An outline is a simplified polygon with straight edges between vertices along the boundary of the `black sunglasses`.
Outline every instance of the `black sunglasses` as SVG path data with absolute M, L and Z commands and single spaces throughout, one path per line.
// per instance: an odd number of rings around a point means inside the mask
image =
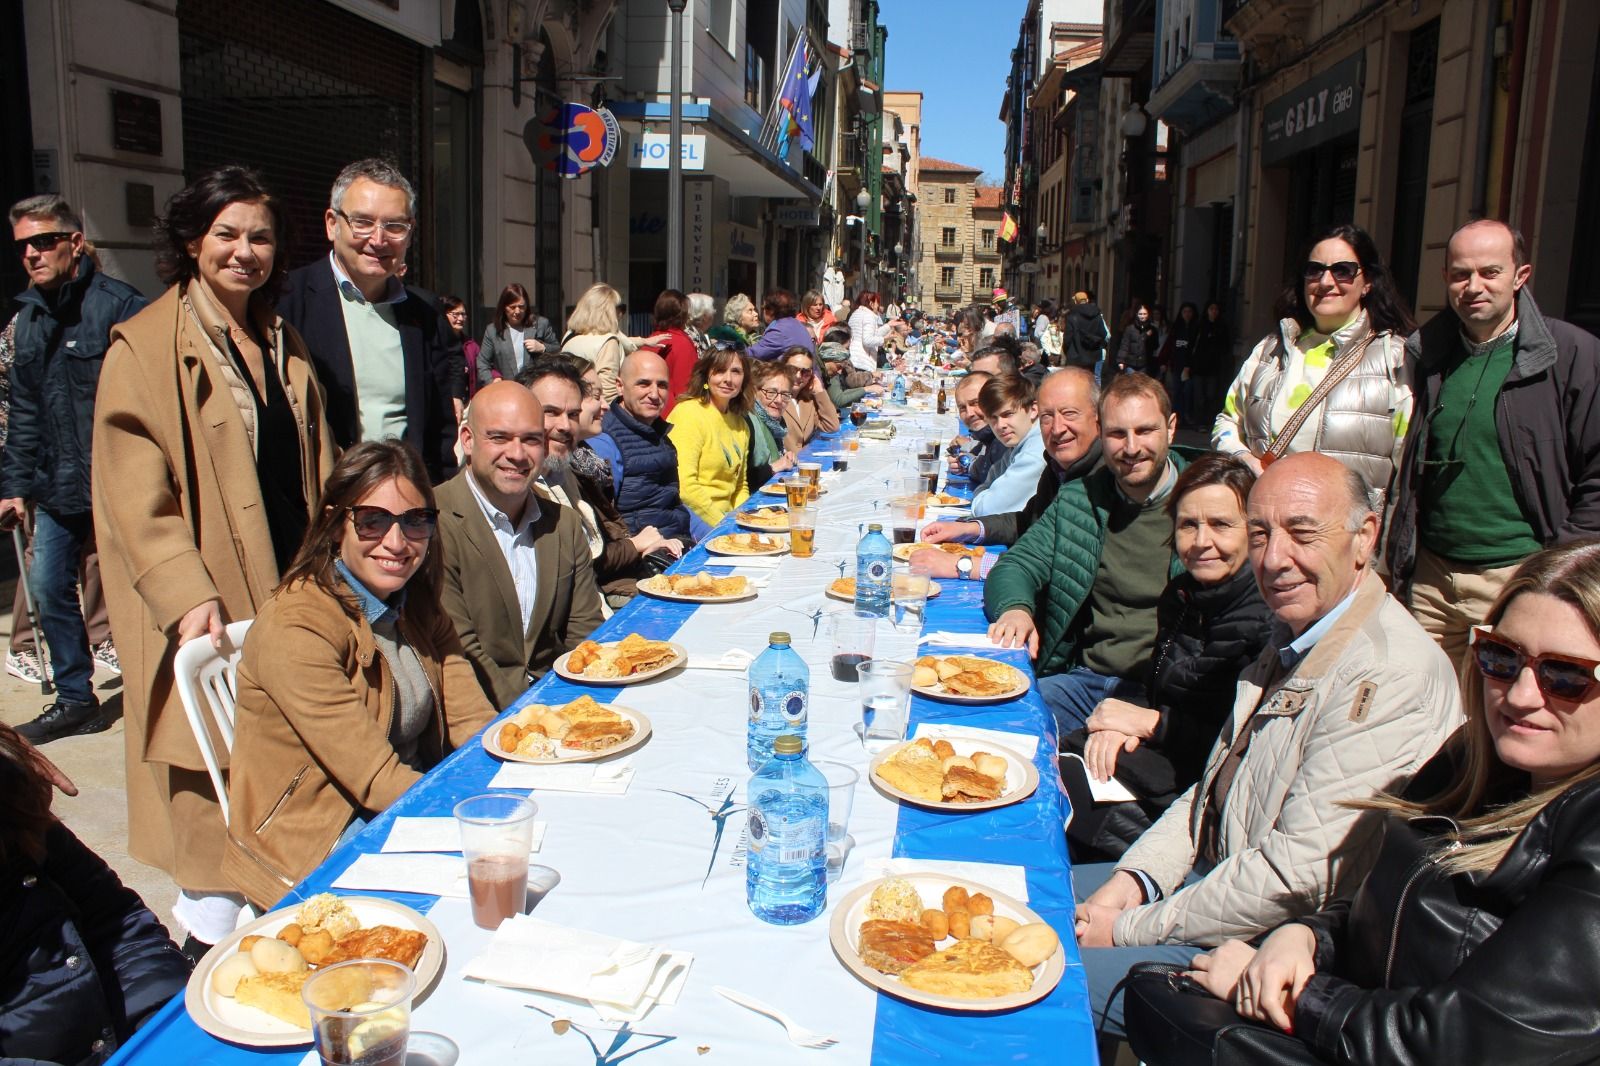
M 1538 688 L 1546 697 L 1573 703 L 1585 700 L 1600 679 L 1600 662 L 1581 658 L 1550 653 L 1530 657 L 1519 645 L 1496 633 L 1488 625 L 1478 625 L 1471 628 L 1469 638 L 1477 667 L 1486 678 L 1506 684 L 1514 683 L 1524 666 L 1532 668 Z
M 436 530 L 439 511 L 434 508 L 413 508 L 399 515 L 377 506 L 352 506 L 349 510 L 350 517 L 359 538 L 366 541 L 382 540 L 396 523 L 400 524 L 403 535 L 410 540 L 425 540 L 430 538 Z
M 1331 273 L 1336 283 L 1343 285 L 1350 284 L 1363 269 L 1357 261 L 1343 261 L 1327 264 L 1315 261 L 1309 261 L 1304 265 L 1303 276 L 1306 282 L 1320 281 L 1324 273 Z
M 16 251 L 19 255 L 26 249 L 30 247 L 37 252 L 47 252 L 52 250 L 63 241 L 69 239 L 73 236 L 73 232 L 51 232 L 38 234 L 13 240 Z

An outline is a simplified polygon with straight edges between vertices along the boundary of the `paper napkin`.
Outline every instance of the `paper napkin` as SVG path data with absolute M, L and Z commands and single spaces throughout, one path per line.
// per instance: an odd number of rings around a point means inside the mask
M 460 852 L 462 847 L 458 822 L 452 817 L 397 817 L 380 851 L 385 853 Z M 535 821 L 532 827 L 531 853 L 539 851 L 548 826 L 547 822 Z
M 1016 649 L 1002 649 L 1000 645 L 989 638 L 985 632 L 959 633 L 944 631 L 922 634 L 921 642 L 926 645 L 975 649 L 1004 650 L 1018 650 Z
M 563 765 L 540 765 L 510 762 L 502 764 L 490 783 L 490 788 L 531 789 L 611 795 L 626 794 L 634 774 L 631 758 L 616 762 L 598 763 L 571 763 Z

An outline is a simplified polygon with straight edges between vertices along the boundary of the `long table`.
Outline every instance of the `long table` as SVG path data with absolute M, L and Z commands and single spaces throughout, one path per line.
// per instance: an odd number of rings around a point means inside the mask
M 1063 830 L 1069 809 L 1054 764 L 1054 726 L 1035 690 L 1006 704 L 970 706 L 912 697 L 911 730 L 923 723 L 950 723 L 1038 736 L 1039 789 L 1023 803 L 956 815 L 898 805 L 868 783 L 855 686 L 832 680 L 826 613 L 848 606 L 823 599 L 830 579 L 851 572 L 858 523 L 888 514 L 888 500 L 910 468 L 909 440 L 950 431 L 951 418 L 892 408 L 899 434 L 894 442 L 862 441 L 848 471 L 828 476 L 813 559 L 784 557 L 778 569 L 742 571 L 769 582 L 753 602 L 698 606 L 637 597 L 596 632 L 600 641 L 634 634 L 684 643 L 694 655 L 717 656 L 730 647 L 760 653 L 771 630 L 788 629 L 811 670 L 810 757 L 851 763 L 861 771 L 849 830 L 855 844 L 822 918 L 798 927 L 773 927 L 755 918 L 745 905 L 743 814 L 717 797 L 741 799 L 745 778 L 746 680 L 742 673 L 685 670 L 623 689 L 576 685 L 548 674 L 517 702 L 559 704 L 584 693 L 645 712 L 654 733 L 630 758 L 636 773 L 625 796 L 535 791 L 547 835 L 533 861 L 559 870 L 562 883 L 539 902 L 534 914 L 550 922 L 691 952 L 696 956 L 680 1000 L 626 1026 L 585 1020 L 567 1029 L 530 1005 L 527 994 L 462 979 L 459 970 L 487 944 L 489 935 L 472 925 L 465 900 L 375 892 L 428 914 L 446 936 L 447 956 L 444 978 L 414 1013 L 413 1028 L 446 1033 L 462 1046 L 462 1063 L 531 1062 L 599 1066 L 629 1058 L 646 1066 L 674 1063 L 872 1062 L 892 1066 L 993 1062 L 1095 1063 L 1084 974 L 1072 933 L 1073 899 Z M 890 858 L 1010 864 L 1026 868 L 1027 904 L 1058 930 L 1068 958 L 1066 974 L 1049 996 L 1027 1007 L 1002 1013 L 967 1013 L 925 1008 L 876 992 L 846 971 L 830 950 L 827 927 L 838 899 L 875 875 L 876 862 Z M 381 850 L 395 816 L 442 816 L 464 797 L 486 790 L 501 764 L 474 742 L 453 753 L 360 834 L 338 849 L 284 899 L 285 905 L 328 889 L 358 856 Z M 115 1062 L 226 1064 L 306 1061 L 305 1049 L 247 1049 L 215 1039 L 190 1020 L 180 995 L 120 1050 Z M 983 633 L 981 583 L 946 580 L 926 611 L 926 632 Z M 714 995 L 715 984 L 739 989 L 786 1010 L 803 1025 L 837 1035 L 841 1042 L 824 1052 L 794 1047 L 777 1024 Z M 731 563 L 696 547 L 677 567 L 689 570 Z M 807 450 L 824 465 L 843 442 L 824 435 Z M 1032 666 L 1022 652 L 991 653 L 1027 671 Z

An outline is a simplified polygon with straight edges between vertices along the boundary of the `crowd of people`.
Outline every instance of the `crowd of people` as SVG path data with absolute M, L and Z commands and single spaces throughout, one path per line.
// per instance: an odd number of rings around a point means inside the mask
M 228 166 L 203 174 L 169 201 L 157 231 L 164 292 L 151 301 L 100 269 L 72 207 L 55 195 L 21 201 L 9 217 L 30 285 L 0 343 L 11 358 L 0 523 L 32 525 L 31 587 L 57 696 L 37 719 L 0 734 L 6 813 L 0 855 L 52 885 L 46 921 L 94 939 L 81 1026 L 40 1021 L 0 1035 L 0 1054 L 71 1062 L 126 1038 L 249 906 L 267 907 L 513 701 L 591 631 L 864 399 L 890 393 L 930 362 L 954 379 L 949 465 L 974 487 L 972 519 L 929 523 L 921 539 L 1006 546 L 978 561 L 925 547 L 911 558 L 938 578 L 980 580 L 991 639 L 1031 655 L 1070 800 L 1078 934 L 1097 1026 L 1153 1063 L 1187 1061 L 1171 1049 L 1249 1046 L 1265 1061 L 1587 1058 L 1600 1051 L 1590 1005 L 1600 988 L 1585 917 L 1600 868 L 1587 846 L 1600 763 L 1600 447 L 1593 410 L 1600 340 L 1538 311 L 1523 236 L 1497 221 L 1465 224 L 1445 248 L 1448 307 L 1418 330 L 1368 234 L 1340 225 L 1315 240 L 1280 303 L 1280 321 L 1237 368 L 1219 306 L 1133 307 L 1114 333 L 1090 292 L 1027 316 L 1003 294 L 940 320 L 890 306 L 870 290 L 834 308 L 817 292 L 657 293 L 647 336 L 629 336 L 620 293 L 597 283 L 563 317 L 507 283 L 479 342 L 468 337 L 469 307 L 403 281 L 417 216 L 411 183 L 388 163 L 363 159 L 337 175 L 325 215 L 327 251 L 290 248 L 282 204 L 251 170 Z M 122 675 L 131 853 L 177 882 L 182 954 L 143 905 L 48 812 L 51 788 L 73 788 L 35 747 L 111 725 L 92 688 L 102 595 Z M 217 796 L 173 685 L 174 653 L 192 639 L 226 647 L 229 624 L 246 620 L 226 797 Z M 1178 426 L 1208 421 L 1211 449 L 1178 447 Z M 1133 799 L 1100 801 L 1113 777 Z

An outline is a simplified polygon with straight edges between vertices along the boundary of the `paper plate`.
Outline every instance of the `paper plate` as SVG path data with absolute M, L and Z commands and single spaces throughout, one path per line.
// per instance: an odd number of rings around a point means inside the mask
M 929 809 L 963 812 L 991 809 L 1017 803 L 1034 793 L 1039 785 L 1038 770 L 1032 762 L 1013 750 L 977 739 L 950 737 L 948 741 L 958 755 L 969 756 L 978 751 L 986 751 L 1007 760 L 1007 770 L 1002 794 L 994 799 L 974 802 L 929 801 L 898 789 L 878 776 L 879 767 L 913 742 L 897 744 L 874 757 L 869 766 L 869 779 L 878 790 L 902 802 Z
M 759 494 L 770 495 L 781 497 L 786 497 L 787 493 L 782 482 L 770 482 L 757 489 Z M 818 495 L 826 495 L 829 490 L 825 485 L 819 485 Z
M 831 581 L 824 593 L 830 598 L 847 602 L 854 602 L 853 590 L 849 595 L 834 586 Z M 927 599 L 937 598 L 942 593 L 942 588 L 938 582 L 930 579 Z M 893 600 L 897 601 L 902 598 L 900 590 L 894 589 L 892 595 Z M 900 575 L 896 575 L 895 582 L 900 581 Z
M 831 946 L 842 964 L 865 983 L 895 997 L 919 1004 L 961 1012 L 992 1012 L 1014 1009 L 1036 1002 L 1050 993 L 1060 981 L 1065 969 L 1065 949 L 1059 945 L 1051 957 L 1033 968 L 1034 984 L 1026 991 L 992 998 L 969 999 L 923 992 L 902 985 L 898 977 L 880 972 L 865 964 L 858 951 L 859 932 L 872 893 L 885 879 L 876 879 L 852 891 L 841 900 L 834 912 L 829 932 Z M 946 888 L 960 885 L 972 893 L 983 892 L 994 901 L 994 913 L 1025 924 L 1043 921 L 1038 915 L 1019 901 L 980 884 L 942 874 L 912 873 L 899 875 L 917 888 L 926 907 L 939 907 Z M 947 947 L 955 941 L 947 940 L 935 946 Z
M 556 765 L 600 760 L 633 750 L 643 744 L 653 731 L 650 719 L 641 712 L 615 704 L 607 704 L 606 708 L 633 722 L 635 727 L 633 735 L 616 746 L 601 751 L 583 751 L 560 749 L 555 757 L 537 757 L 507 751 L 499 745 L 499 732 L 505 721 L 492 724 L 480 734 L 482 745 L 490 755 L 503 760 L 539 765 Z M 554 704 L 551 709 L 558 709 Z
M 582 684 L 611 687 L 635 684 L 654 678 L 683 666 L 688 660 L 687 650 L 682 645 L 672 642 L 657 642 L 668 644 L 674 654 L 672 659 L 660 666 L 626 676 L 613 678 L 598 678 L 571 671 L 566 667 L 572 652 L 565 653 L 553 663 L 552 668 L 557 675 L 567 680 Z M 614 647 L 619 641 L 600 642 L 602 647 Z
M 263 1011 L 216 993 L 211 986 L 211 974 L 222 962 L 236 954 L 239 941 L 249 935 L 272 937 L 298 917 L 300 904 L 296 903 L 269 913 L 239 929 L 213 947 L 195 968 L 185 990 L 185 1007 L 197 1026 L 222 1040 L 253 1047 L 289 1047 L 310 1045 L 313 1038 L 310 1029 L 299 1029 Z M 421 931 L 429 938 L 415 970 L 417 993 L 412 1003 L 420 1003 L 431 992 L 445 961 L 445 943 L 437 927 L 422 914 L 399 903 L 375 897 L 353 896 L 343 897 L 364 928 L 385 925 Z
M 704 545 L 709 554 L 721 556 L 744 557 L 769 556 L 783 554 L 789 551 L 788 538 L 781 536 L 770 538 L 778 541 L 778 545 L 772 549 L 750 550 L 730 547 L 730 533 L 711 538 Z
M 991 695 L 965 695 L 946 691 L 942 685 L 928 686 L 913 686 L 911 691 L 926 697 L 947 702 L 973 704 L 978 704 L 1002 702 L 1014 699 L 1026 693 L 1032 685 L 1028 673 L 1005 663 L 979 656 L 964 656 L 968 658 L 980 659 L 1007 666 L 1019 677 L 1020 683 L 1011 689 Z M 950 656 L 933 656 L 937 658 L 946 658 Z
M 735 511 L 734 516 L 735 524 L 744 529 L 759 532 L 787 533 L 790 529 L 787 509 L 785 508 L 780 516 L 775 516 L 765 521 L 757 518 L 754 511 Z
M 944 551 L 953 557 L 958 558 L 962 555 L 971 555 L 976 560 L 981 557 L 981 553 L 963 546 L 940 544 L 935 544 L 924 542 L 916 542 L 908 544 L 897 544 L 892 547 L 892 554 L 894 559 L 901 562 L 908 562 L 915 551 L 926 548 Z
M 731 596 L 720 596 L 680 593 L 671 590 L 666 580 L 666 575 L 655 575 L 638 582 L 637 587 L 639 591 L 656 598 L 673 601 L 702 604 L 713 604 L 745 601 L 756 597 L 759 591 L 747 578 L 745 593 Z

